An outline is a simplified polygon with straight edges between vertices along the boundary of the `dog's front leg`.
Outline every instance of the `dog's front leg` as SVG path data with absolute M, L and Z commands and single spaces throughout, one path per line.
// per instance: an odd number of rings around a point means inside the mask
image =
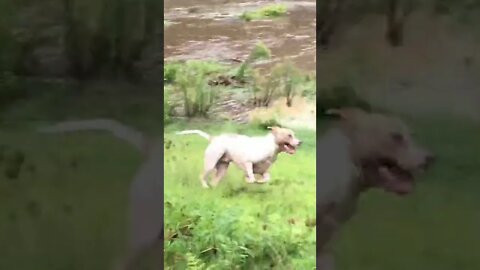
M 247 163 L 244 163 L 244 166 L 246 174 L 246 182 L 249 183 L 255 183 L 256 180 L 253 171 L 253 163 L 249 162 L 245 162 Z
M 270 173 L 268 172 L 264 172 L 262 175 L 262 179 L 257 181 L 259 183 L 267 183 L 270 179 Z

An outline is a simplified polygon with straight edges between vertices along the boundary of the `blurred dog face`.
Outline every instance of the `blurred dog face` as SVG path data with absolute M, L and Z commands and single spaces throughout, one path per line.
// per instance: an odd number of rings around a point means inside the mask
M 375 113 L 368 113 L 358 109 L 341 109 L 332 111 L 341 117 L 341 127 L 349 138 L 351 142 L 352 152 L 355 162 L 360 169 L 364 183 L 368 186 L 379 187 L 389 192 L 393 192 L 399 194 L 407 194 L 411 192 L 415 183 L 415 176 L 418 172 L 426 169 L 433 161 L 433 155 L 415 143 L 411 133 L 407 126 L 399 119 L 391 116 Z
M 281 152 L 285 152 L 291 154 L 295 154 L 297 149 L 301 144 L 302 142 L 298 139 L 296 138 L 294 133 L 292 130 L 284 128 L 278 127 L 271 127 L 271 132 L 274 136 L 275 140 L 275 142 L 278 146 Z

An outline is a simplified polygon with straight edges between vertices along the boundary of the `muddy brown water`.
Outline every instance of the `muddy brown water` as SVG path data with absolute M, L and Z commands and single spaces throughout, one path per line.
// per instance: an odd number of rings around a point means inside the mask
M 166 61 L 192 59 L 213 60 L 228 62 L 233 59 L 244 60 L 257 41 L 263 41 L 272 52 L 272 60 L 260 64 L 267 65 L 287 59 L 303 70 L 311 72 L 315 72 L 316 38 L 316 12 L 315 1 L 246 1 L 212 0 L 197 1 L 193 0 L 166 0 L 164 7 L 164 17 L 169 23 L 165 29 L 164 42 L 164 56 Z M 242 21 L 239 17 L 244 11 L 251 10 L 276 2 L 285 4 L 288 8 L 288 14 L 280 18 L 247 22 Z

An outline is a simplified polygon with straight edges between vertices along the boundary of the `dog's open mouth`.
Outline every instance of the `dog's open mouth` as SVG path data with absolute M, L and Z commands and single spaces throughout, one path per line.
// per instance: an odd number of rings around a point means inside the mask
M 362 165 L 364 173 L 364 177 L 367 177 L 366 181 L 373 185 L 383 188 L 386 191 L 395 193 L 401 195 L 405 195 L 413 191 L 414 185 L 414 177 L 413 173 L 407 170 L 402 168 L 397 162 L 391 159 L 383 158 L 385 159 L 380 159 L 373 162 L 371 161 L 363 163 Z
M 286 152 L 290 154 L 295 154 L 297 149 L 297 147 L 289 143 L 284 143 L 282 144 L 281 145 L 282 151 Z
M 388 159 L 382 159 L 379 163 L 378 169 L 379 175 L 382 181 L 382 185 L 385 190 L 396 193 L 400 195 L 408 194 L 413 190 L 414 184 L 414 175 L 409 171 L 404 169 L 400 166 L 394 160 Z

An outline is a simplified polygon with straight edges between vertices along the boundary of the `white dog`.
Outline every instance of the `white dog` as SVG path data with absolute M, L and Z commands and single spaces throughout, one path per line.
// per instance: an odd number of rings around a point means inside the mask
M 294 132 L 289 129 L 277 127 L 272 127 L 270 132 L 264 136 L 256 136 L 252 137 L 238 134 L 224 134 L 213 137 L 203 131 L 197 130 L 189 130 L 176 133 L 181 135 L 190 134 L 198 134 L 211 142 L 205 150 L 204 161 L 204 170 L 200 178 L 203 187 L 208 188 L 208 176 L 215 170 L 215 176 L 210 185 L 216 186 L 225 175 L 229 166 L 230 162 L 234 162 L 238 167 L 244 171 L 247 183 L 256 183 L 255 174 L 261 175 L 262 179 L 256 182 L 263 183 L 269 181 L 270 177 L 269 170 L 280 152 L 286 152 L 293 155 L 302 142 L 296 138 Z

